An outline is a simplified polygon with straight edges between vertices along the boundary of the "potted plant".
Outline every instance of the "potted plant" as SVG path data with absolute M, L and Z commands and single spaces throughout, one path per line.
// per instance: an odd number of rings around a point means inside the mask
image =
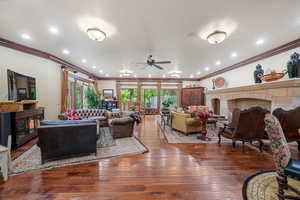
M 93 89 L 89 88 L 88 87 L 85 93 L 85 97 L 87 102 L 87 106 L 89 109 L 98 108 L 99 108 L 100 104 L 100 99 L 99 97 Z
M 165 99 L 162 103 L 163 107 L 162 110 L 164 110 L 168 111 L 171 104 L 172 106 L 173 102 L 171 98 L 169 98 Z

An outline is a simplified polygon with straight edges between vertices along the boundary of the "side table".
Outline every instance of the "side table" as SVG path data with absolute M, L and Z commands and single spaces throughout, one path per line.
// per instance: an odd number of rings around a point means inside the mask
M 9 153 L 8 148 L 1 145 L 0 146 L 0 166 L 2 175 L 4 179 L 4 181 L 7 181 L 8 177 L 9 161 Z

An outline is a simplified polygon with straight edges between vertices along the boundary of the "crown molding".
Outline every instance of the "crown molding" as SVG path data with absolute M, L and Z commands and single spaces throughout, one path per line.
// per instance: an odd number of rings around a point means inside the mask
M 33 55 L 46 59 L 50 60 L 54 62 L 65 66 L 73 70 L 84 74 L 94 79 L 98 79 L 99 77 L 78 66 L 71 63 L 65 60 L 55 56 L 49 53 L 33 48 L 26 46 L 9 40 L 3 39 L 5 38 L 0 38 L 0 46 L 6 47 L 12 49 L 25 53 Z
M 168 82 L 173 81 L 197 81 L 200 79 L 196 78 L 140 78 L 126 77 L 128 78 L 124 77 L 101 77 L 97 79 L 100 80 L 108 80 L 125 81 L 170 81 Z
M 295 48 L 300 47 L 300 38 L 272 49 L 247 59 L 222 69 L 206 75 L 202 77 L 199 78 L 198 81 L 204 80 L 205 79 L 210 78 L 214 76 L 222 74 L 222 73 L 230 71 L 247 65 L 258 61 L 263 59 L 271 57 L 287 51 Z

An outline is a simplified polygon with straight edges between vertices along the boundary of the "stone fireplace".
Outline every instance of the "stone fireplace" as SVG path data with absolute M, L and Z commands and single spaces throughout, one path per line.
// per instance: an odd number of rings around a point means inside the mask
M 258 84 L 250 86 L 245 86 L 233 88 L 213 90 L 206 91 L 206 103 L 212 111 L 217 114 L 218 112 L 222 115 L 229 117 L 234 108 L 246 109 L 255 106 L 259 106 L 266 109 L 270 110 L 271 112 L 275 109 L 280 107 L 284 109 L 292 109 L 296 107 L 300 106 L 300 79 L 291 79 L 293 80 L 280 81 L 268 83 Z

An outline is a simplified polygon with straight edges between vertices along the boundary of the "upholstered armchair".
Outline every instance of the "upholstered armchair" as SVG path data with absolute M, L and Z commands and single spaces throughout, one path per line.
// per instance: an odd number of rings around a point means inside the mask
M 220 146 L 221 142 L 221 136 L 226 137 L 224 138 L 232 139 L 232 145 L 233 149 L 234 149 L 236 145 L 236 141 L 242 141 L 243 145 L 243 151 L 244 149 L 244 143 L 247 142 L 259 141 L 260 143 L 260 151 L 262 151 L 263 145 L 262 139 L 264 138 L 264 127 L 265 129 L 264 118 L 266 113 L 269 113 L 269 111 L 264 109 L 260 107 L 253 107 L 242 111 L 238 109 L 235 109 L 232 115 L 232 121 L 229 125 L 225 125 L 225 127 L 219 131 L 218 138 L 219 136 L 219 140 L 218 142 Z
M 171 112 L 171 128 L 179 131 L 187 135 L 191 133 L 196 133 L 201 131 L 202 129 L 202 122 L 192 117 L 192 114 L 188 113 L 176 112 Z
M 293 179 L 300 180 L 300 160 L 295 160 L 291 159 L 291 154 L 289 149 L 288 144 L 280 124 L 277 118 L 269 114 L 265 115 L 265 123 L 266 127 L 265 129 L 268 135 L 271 142 L 271 147 L 274 157 L 276 166 L 278 186 L 278 199 L 280 200 L 289 199 L 300 200 L 300 191 L 288 184 L 288 177 Z M 289 189 L 297 196 L 286 195 L 284 191 Z
M 118 118 L 111 120 L 110 124 L 112 135 L 114 139 L 118 138 L 131 137 L 133 136 L 134 126 L 134 121 L 132 118 L 128 117 L 123 117 L 125 118 Z
M 294 109 L 286 111 L 281 108 L 278 108 L 274 110 L 272 114 L 278 119 L 280 123 L 284 133 L 286 139 L 288 143 L 296 141 L 298 144 L 298 151 L 300 151 L 300 136 L 299 132 L 300 128 L 300 107 Z

